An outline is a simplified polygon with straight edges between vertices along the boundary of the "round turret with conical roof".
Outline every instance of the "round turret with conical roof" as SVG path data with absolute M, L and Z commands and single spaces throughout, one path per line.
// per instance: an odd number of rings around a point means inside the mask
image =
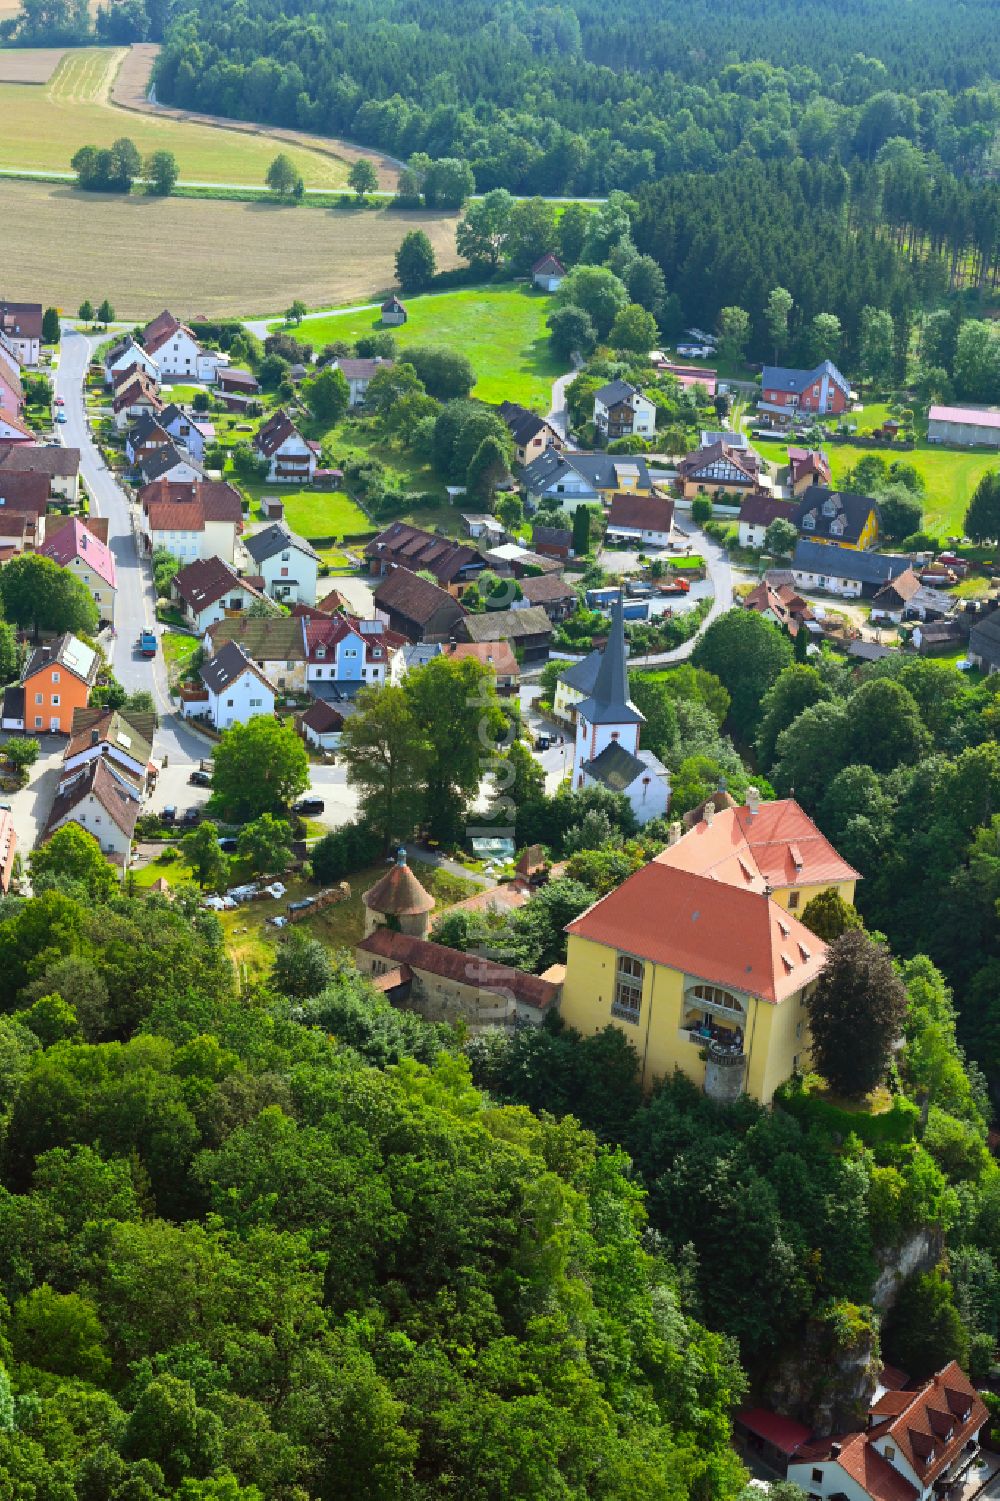
M 410 936 L 426 938 L 430 924 L 430 915 L 435 905 L 435 900 L 414 875 L 407 863 L 405 849 L 400 846 L 395 863 L 377 883 L 362 895 L 365 912 L 365 938 L 378 926 L 387 926 Z

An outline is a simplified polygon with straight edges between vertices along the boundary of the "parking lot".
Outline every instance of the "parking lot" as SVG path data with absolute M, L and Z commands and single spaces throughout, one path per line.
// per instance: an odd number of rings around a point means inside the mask
M 25 860 L 37 842 L 47 822 L 58 785 L 65 743 L 63 736 L 41 736 L 39 760 L 30 768 L 28 784 L 16 792 L 3 794 L 4 800 L 10 803 L 19 850 Z M 4 734 L 1 740 L 18 739 L 23 737 Z

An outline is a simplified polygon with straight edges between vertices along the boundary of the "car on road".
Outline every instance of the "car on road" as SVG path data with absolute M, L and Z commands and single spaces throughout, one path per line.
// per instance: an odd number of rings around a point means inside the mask
M 136 650 L 140 656 L 150 659 L 156 656 L 157 644 L 155 632 L 144 628 L 140 633 L 136 643 Z
M 304 797 L 292 805 L 292 812 L 300 817 L 305 816 L 322 814 L 325 810 L 325 803 L 323 799 L 316 797 Z
M 56 407 L 61 407 L 65 406 L 65 399 L 62 395 L 55 397 L 55 403 Z
M 191 773 L 188 780 L 189 784 L 200 787 L 207 787 L 211 786 L 211 773 L 202 769 L 196 768 Z
M 58 410 L 55 415 L 55 421 L 58 423 L 67 423 L 67 414 L 62 410 Z
M 176 818 L 176 807 L 173 805 L 168 805 L 161 811 L 160 819 L 162 823 L 171 824 L 175 822 Z

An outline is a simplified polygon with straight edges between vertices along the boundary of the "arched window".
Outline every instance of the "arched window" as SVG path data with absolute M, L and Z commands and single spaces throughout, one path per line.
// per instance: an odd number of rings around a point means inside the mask
M 742 1016 L 744 1012 L 744 1007 L 740 1000 L 732 993 L 720 987 L 706 984 L 697 984 L 689 989 L 687 993 L 689 1000 L 698 1000 L 718 1008 L 734 1012 Z

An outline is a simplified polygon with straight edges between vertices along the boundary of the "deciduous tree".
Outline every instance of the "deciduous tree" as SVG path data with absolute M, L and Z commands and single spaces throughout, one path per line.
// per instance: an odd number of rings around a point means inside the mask
M 411 230 L 404 237 L 396 253 L 395 260 L 396 277 L 402 290 L 407 292 L 425 290 L 431 283 L 436 271 L 436 256 L 430 240 L 424 230 Z
M 807 1003 L 812 1039 L 812 1053 L 817 1068 L 834 1090 L 853 1098 L 863 1097 L 879 1083 L 885 1072 L 906 1013 L 907 1002 L 905 988 L 894 968 L 889 952 L 857 929 L 849 929 L 831 943 L 823 970 Z
M 217 825 L 210 820 L 205 820 L 194 829 L 184 835 L 181 841 L 181 848 L 186 861 L 191 867 L 195 880 L 201 888 L 221 889 L 227 883 L 230 862 L 219 846 Z
M 497 188 L 468 205 L 465 216 L 456 229 L 456 246 L 458 253 L 471 263 L 496 269 L 505 254 L 509 237 L 514 206 L 514 201 L 507 189 Z
M 347 180 L 349 185 L 354 191 L 359 202 L 363 200 L 367 194 L 376 190 L 378 186 L 378 174 L 371 160 L 366 157 L 359 157 L 352 164 L 349 170 Z
M 283 814 L 294 799 L 301 795 L 309 786 L 309 762 L 305 746 L 288 723 L 279 723 L 269 715 L 257 715 L 244 725 L 235 725 L 224 733 L 214 752 L 212 787 L 228 812 L 237 819 L 252 819 L 266 812 Z
M 149 191 L 160 196 L 169 196 L 178 182 L 179 171 L 176 156 L 170 150 L 158 150 L 146 157 L 143 173 L 149 184 Z
M 279 874 L 285 870 L 292 853 L 292 835 L 290 822 L 265 812 L 258 818 L 243 826 L 237 838 L 237 856 L 249 862 L 252 872 L 257 875 L 272 872 Z
M 40 628 L 56 634 L 67 631 L 91 636 L 98 627 L 98 610 L 84 583 L 72 573 L 48 558 L 36 553 L 16 556 L 0 572 L 0 595 L 5 616 L 23 628 L 30 628 L 37 639 Z
M 401 685 L 381 685 L 362 689 L 356 699 L 356 712 L 345 721 L 340 748 L 350 784 L 358 789 L 360 806 L 364 819 L 380 838 L 385 848 L 412 835 L 424 805 L 424 793 L 432 748 L 414 713 L 410 696 Z

